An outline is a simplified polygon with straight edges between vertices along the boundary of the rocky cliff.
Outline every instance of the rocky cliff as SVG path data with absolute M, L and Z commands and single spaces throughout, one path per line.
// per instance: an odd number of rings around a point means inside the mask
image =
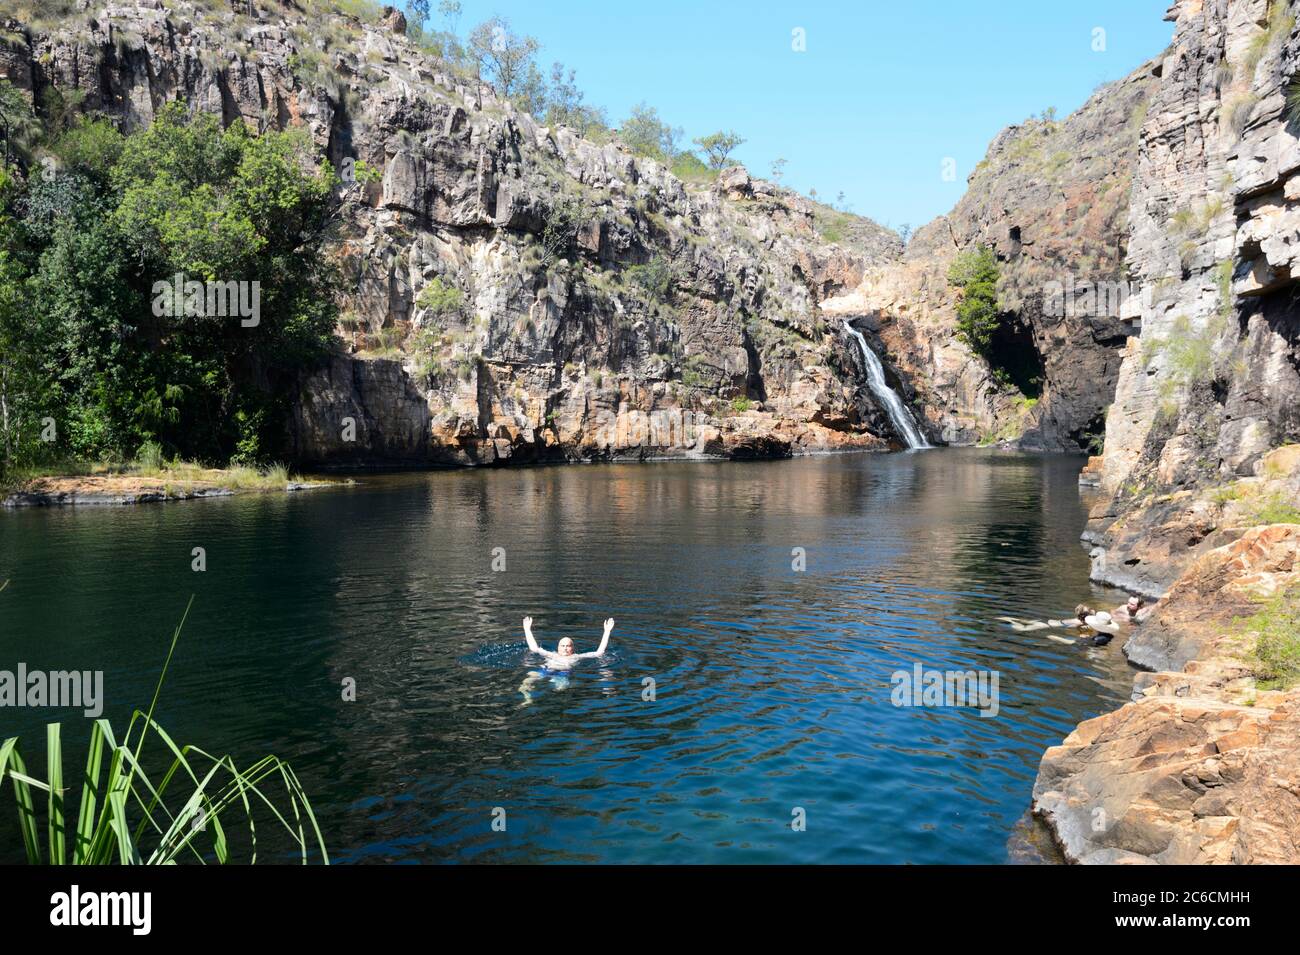
M 1269 629 L 1294 652 L 1295 619 L 1276 599 L 1295 600 L 1300 516 L 1300 423 L 1300 316 L 1295 307 L 1294 251 L 1299 234 L 1300 160 L 1293 80 L 1300 62 L 1295 3 L 1260 0 L 1181 0 L 1167 14 L 1176 24 L 1173 43 L 1154 71 L 1159 81 L 1142 124 L 1129 212 L 1127 268 L 1138 289 L 1125 310 L 1139 332 L 1124 347 L 1114 403 L 1109 410 L 1099 480 L 1106 499 L 1093 510 L 1085 538 L 1093 543 L 1093 578 L 1163 599 L 1152 619 L 1128 636 L 1123 651 L 1143 671 L 1135 681 L 1134 703 L 1083 724 L 1043 757 L 1033 806 L 1073 862 L 1243 863 L 1300 861 L 1300 693 L 1290 672 L 1272 686 L 1262 634 Z
M 838 213 L 735 167 L 707 186 L 683 183 L 657 162 L 634 156 L 616 142 L 597 144 L 564 127 L 548 129 L 411 42 L 400 14 L 322 0 L 243 2 L 147 0 L 121 5 L 79 0 L 62 17 L 9 19 L 0 33 L 0 74 L 41 101 L 43 88 L 83 91 L 82 109 L 105 112 L 129 129 L 148 123 L 164 103 L 175 100 L 257 127 L 302 127 L 344 179 L 336 250 L 346 279 L 341 347 L 328 363 L 302 381 L 285 440 L 300 462 L 321 464 L 460 464 L 651 456 L 778 456 L 822 450 L 885 447 L 896 438 L 865 386 L 861 366 L 839 322 L 827 322 L 817 305 L 902 253 L 897 235 L 866 220 Z
M 1300 690 L 1270 690 L 1260 687 L 1250 622 L 1263 600 L 1300 585 L 1300 526 L 1289 524 L 1252 528 L 1234 542 L 1203 554 L 1189 567 L 1149 622 L 1129 641 L 1159 647 L 1171 669 L 1140 674 L 1132 704 L 1084 723 L 1044 755 L 1034 790 L 1034 812 L 1047 823 L 1070 861 L 1088 863 L 1300 863 Z
M 1119 372 L 1121 354 L 1132 328 L 1120 309 L 1129 292 L 1124 273 L 1128 207 L 1142 121 L 1159 82 L 1157 63 L 1145 64 L 1123 80 L 1100 87 L 1079 110 L 1059 122 L 1051 113 L 1002 131 L 969 179 L 967 191 L 952 212 L 919 229 L 902 260 L 869 269 L 859 287 L 824 304 L 829 313 L 862 316 L 865 325 L 878 329 L 893 358 L 912 378 L 931 426 L 949 443 L 1004 443 L 1032 449 L 1077 452 L 1099 442 Z M 980 246 L 992 248 L 999 263 L 1000 324 L 987 359 L 976 355 L 955 335 L 957 295 L 946 275 L 956 255 Z
M 931 437 L 958 444 L 1002 442 L 1035 449 L 1076 451 L 1098 443 L 1131 324 L 1121 313 L 1129 199 L 1143 117 L 1160 82 L 1158 63 L 1102 88 L 1064 121 L 1048 114 L 1002 131 L 970 178 L 968 191 L 951 213 L 921 228 L 904 253 L 894 233 L 732 168 L 712 184 L 683 183 L 658 163 L 538 122 L 407 39 L 401 14 L 327 0 L 149 0 L 117 6 L 97 0 L 61 0 L 64 16 L 10 19 L 0 34 L 0 73 L 39 99 L 46 86 L 84 91 L 83 109 L 106 112 L 129 129 L 149 122 L 172 99 L 256 126 L 303 127 L 344 176 L 361 167 L 378 175 L 353 177 L 342 197 L 338 253 L 348 279 L 340 353 L 304 383 L 289 426 L 288 445 L 306 463 L 467 463 L 626 456 L 763 455 L 884 446 L 898 438 L 867 390 L 841 324 L 852 320 L 885 358 L 890 383 L 915 403 Z M 1002 323 L 987 359 L 976 356 L 954 333 L 956 301 L 946 273 L 957 253 L 983 245 L 996 250 Z
M 1223 543 L 1222 533 L 1239 533 L 1217 522 L 1210 498 L 1240 478 L 1255 475 L 1266 452 L 1300 438 L 1300 323 L 1294 305 L 1293 259 L 1300 216 L 1300 144 L 1287 102 L 1287 88 L 1300 60 L 1294 4 L 1256 0 L 1211 3 L 1186 0 L 1170 8 L 1177 27 L 1172 46 L 1159 66 L 1160 80 L 1144 122 L 1129 217 L 1128 267 L 1140 292 L 1128 301 L 1141 333 L 1125 346 L 1113 407 L 1108 414 L 1101 482 L 1110 499 L 1093 512 L 1088 537 L 1096 543 L 1094 577 L 1156 595 L 1168 588 L 1195 555 Z
M 1287 101 L 1300 60 L 1295 1 L 1178 0 L 1171 48 L 1060 121 L 1049 113 L 1000 133 L 953 212 L 920 229 L 905 251 L 893 233 L 733 168 L 707 183 L 685 183 L 660 164 L 562 127 L 549 129 L 411 42 L 399 14 L 331 0 L 142 0 L 121 6 L 88 0 L 56 0 L 0 23 L 0 74 L 39 101 L 45 88 L 82 91 L 81 106 L 139 128 L 173 99 L 260 128 L 302 128 L 342 177 L 335 254 L 345 280 L 338 351 L 299 382 L 284 440 L 303 463 L 433 465 L 680 456 L 763 456 L 887 446 L 898 437 L 869 392 L 844 320 L 863 330 L 934 439 L 1070 451 L 1105 444 L 1095 468 L 1105 499 L 1088 520 L 1095 579 L 1168 599 L 1124 647 L 1142 673 L 1131 705 L 1082 725 L 1042 760 L 1034 808 L 1075 861 L 1296 861 L 1300 806 L 1296 748 L 1300 690 L 1260 690 L 1252 636 L 1241 624 L 1263 598 L 1295 587 L 1300 487 L 1300 323 L 1294 303 L 1300 228 L 1300 119 Z M 958 254 L 987 245 L 999 260 L 1001 324 L 983 358 L 955 336 L 957 293 L 946 276 Z

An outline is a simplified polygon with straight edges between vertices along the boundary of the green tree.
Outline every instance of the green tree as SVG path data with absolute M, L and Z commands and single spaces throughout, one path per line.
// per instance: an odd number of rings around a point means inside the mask
M 746 141 L 733 131 L 724 132 L 719 131 L 703 137 L 696 138 L 693 142 L 704 151 L 706 159 L 711 168 L 719 170 L 725 166 L 731 153 Z
M 443 18 L 447 26 L 447 32 L 453 36 L 455 36 L 462 11 L 462 4 L 457 0 L 442 0 L 438 6 L 438 12 Z
M 12 160 L 25 161 L 30 155 L 30 151 L 40 136 L 40 126 L 25 95 L 10 83 L 0 80 L 0 141 L 0 164 L 6 165 Z
M 957 308 L 957 333 L 976 354 L 988 359 L 993 334 L 998 329 L 1000 312 L 997 293 L 998 267 L 992 249 L 986 246 L 979 246 L 959 254 L 949 266 L 948 282 L 962 292 Z
M 489 82 L 500 95 L 508 99 L 522 93 L 531 73 L 536 73 L 534 58 L 540 47 L 536 38 L 515 33 L 506 19 L 494 17 L 481 23 L 471 31 L 468 41 L 468 52 L 481 77 Z
M 406 6 L 407 18 L 409 22 L 414 28 L 416 34 L 422 33 L 429 16 L 429 0 L 407 0 Z
M 584 104 L 584 95 L 577 86 L 573 69 L 566 71 L 561 63 L 555 62 L 552 66 L 549 86 L 545 98 L 545 111 L 539 117 L 549 126 L 566 125 L 572 127 L 582 136 L 587 136 L 594 130 L 607 128 L 607 121 L 603 110 Z
M 84 117 L 50 144 L 50 151 L 63 170 L 80 173 L 89 177 L 101 186 L 108 185 L 112 169 L 120 157 L 124 143 L 124 137 L 110 121 L 101 117 Z
M 682 134 L 681 127 L 672 127 L 661 120 L 655 108 L 640 103 L 633 107 L 628 118 L 619 130 L 619 138 L 633 153 L 670 164 L 677 152 L 677 142 Z
M 325 164 L 312 168 L 312 144 L 295 132 L 254 135 L 240 122 L 224 130 L 213 116 L 188 117 L 181 103 L 162 110 L 152 126 L 123 138 L 104 120 L 80 120 L 42 146 L 61 162 L 53 174 L 44 169 L 2 197 L 6 234 L 0 264 L 0 317 L 5 405 L 20 413 L 22 435 L 31 434 L 31 414 L 55 420 L 60 440 L 48 453 L 133 454 L 144 442 L 157 442 L 170 452 L 222 464 L 236 453 L 246 460 L 266 460 L 277 447 L 288 390 L 302 369 L 322 354 L 335 322 L 336 267 L 319 253 L 332 210 L 333 171 Z M 186 280 L 242 284 L 241 289 L 258 288 L 259 315 L 251 326 L 234 316 L 166 314 L 154 283 L 170 283 L 178 273 Z M 10 305 L 16 295 L 24 305 L 17 313 Z
M 44 397 L 39 367 L 34 362 L 36 352 L 29 338 L 25 319 L 27 312 L 25 286 L 27 271 L 19 256 L 17 227 L 8 210 L 19 187 L 12 168 L 0 164 L 0 481 L 5 481 L 16 466 L 34 461 L 39 455 L 38 413 Z

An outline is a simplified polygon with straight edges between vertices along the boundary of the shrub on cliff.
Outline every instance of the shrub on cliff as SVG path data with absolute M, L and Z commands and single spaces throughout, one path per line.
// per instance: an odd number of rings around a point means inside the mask
M 1244 629 L 1257 637 L 1255 653 L 1258 662 L 1259 676 L 1279 688 L 1289 687 L 1300 680 L 1300 590 L 1294 589 L 1272 598 L 1259 612 L 1244 622 Z
M 999 325 L 999 311 L 997 290 L 998 268 L 992 250 L 984 245 L 959 254 L 951 264 L 948 273 L 949 284 L 963 291 L 957 307 L 957 327 L 959 336 L 977 354 L 988 359 L 993 335 Z
M 674 281 L 674 274 L 671 260 L 657 253 L 646 264 L 627 267 L 627 277 L 645 292 L 651 301 L 661 303 L 667 301 Z
M 593 216 L 593 211 L 589 203 L 580 195 L 562 195 L 554 198 L 547 209 L 541 237 L 541 252 L 540 265 L 548 269 L 566 254 L 576 241 L 578 232 L 587 227 Z
M 431 317 L 439 318 L 459 312 L 465 298 L 459 289 L 436 276 L 423 287 L 416 300 L 417 307 L 429 310 Z
M 706 185 L 716 181 L 719 172 L 702 161 L 698 156 L 691 152 L 681 152 L 672 160 L 671 171 L 682 182 L 695 185 Z

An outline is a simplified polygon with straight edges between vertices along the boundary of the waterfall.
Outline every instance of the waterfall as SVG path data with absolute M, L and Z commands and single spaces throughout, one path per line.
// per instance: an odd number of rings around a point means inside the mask
M 897 434 L 904 439 L 909 449 L 922 449 L 930 447 L 911 413 L 897 393 L 888 386 L 880 359 L 871 349 L 862 334 L 845 321 L 844 328 L 857 342 L 866 368 L 868 388 L 877 401 L 884 407 Z

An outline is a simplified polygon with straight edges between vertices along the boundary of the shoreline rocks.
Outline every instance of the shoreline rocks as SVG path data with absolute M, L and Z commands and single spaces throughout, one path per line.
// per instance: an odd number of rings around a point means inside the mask
M 1197 557 L 1145 624 L 1135 630 L 1123 648 L 1132 661 L 1161 669 L 1137 676 L 1133 703 L 1080 724 L 1063 742 L 1045 752 L 1034 787 L 1033 813 L 1047 825 L 1068 861 L 1089 864 L 1300 863 L 1300 689 L 1260 691 L 1252 674 L 1250 637 L 1242 633 L 1241 620 L 1258 610 L 1260 600 L 1300 584 L 1300 524 L 1279 524 L 1250 528 L 1232 543 Z
M 331 486 L 329 482 L 289 481 L 281 487 L 226 487 L 219 480 L 167 479 L 143 478 L 128 475 L 93 475 L 38 478 L 0 498 L 0 507 L 10 509 L 29 507 L 84 507 L 117 506 L 170 502 L 234 496 L 240 494 L 290 493 Z
M 51 492 L 16 491 L 5 497 L 0 503 L 0 507 L 8 508 L 31 507 L 80 506 L 108 506 L 156 503 L 215 497 L 233 496 L 236 492 L 226 488 L 200 488 L 183 491 L 142 491 L 138 493 L 84 492 L 61 491 Z
M 1189 566 L 1201 555 L 1237 540 L 1248 528 L 1260 524 L 1270 512 L 1285 514 L 1290 508 L 1300 515 L 1300 443 L 1275 448 L 1255 461 L 1252 474 L 1217 483 L 1104 500 L 1092 509 L 1082 539 L 1093 546 L 1090 577 L 1093 581 L 1159 600 L 1170 589 Z

